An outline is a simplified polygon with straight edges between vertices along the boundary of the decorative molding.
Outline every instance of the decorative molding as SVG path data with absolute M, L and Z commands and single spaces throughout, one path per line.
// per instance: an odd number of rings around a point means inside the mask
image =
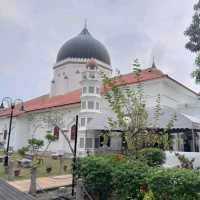
M 53 69 L 59 68 L 60 67 L 64 65 L 65 64 L 76 63 L 81 64 L 85 64 L 91 59 L 85 58 L 66 58 L 66 59 L 54 64 Z M 94 59 L 97 63 L 97 64 L 103 68 L 104 68 L 112 72 L 112 67 L 109 65 L 99 60 L 95 59 Z

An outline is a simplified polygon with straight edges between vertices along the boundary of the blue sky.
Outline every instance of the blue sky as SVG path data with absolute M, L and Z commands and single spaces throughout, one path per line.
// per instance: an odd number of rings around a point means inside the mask
M 0 84 L 0 97 L 9 96 L 22 98 L 25 100 L 48 93 L 53 72 L 52 68 L 56 58 L 58 50 L 64 42 L 79 33 L 83 27 L 85 18 L 87 18 L 89 31 L 99 40 L 106 45 L 110 53 L 113 69 L 118 68 L 123 73 L 131 71 L 131 64 L 135 58 L 139 59 L 143 67 L 147 67 L 151 65 L 153 56 L 155 56 L 157 67 L 182 83 L 198 92 L 199 88 L 189 75 L 194 68 L 194 56 L 184 48 L 185 43 L 187 40 L 183 34 L 184 31 L 191 21 L 193 13 L 193 4 L 197 1 L 193 0 L 169 0 L 165 1 L 157 0 L 100 0 L 27 0 L 0 0 Z

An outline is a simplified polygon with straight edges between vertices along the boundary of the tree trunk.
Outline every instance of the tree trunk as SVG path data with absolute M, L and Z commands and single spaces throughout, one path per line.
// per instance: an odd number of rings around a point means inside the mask
M 29 192 L 30 194 L 35 195 L 37 191 L 36 185 L 37 171 L 37 167 L 32 167 L 31 170 L 31 178 Z
M 11 160 L 10 160 L 7 167 L 5 167 L 5 171 L 7 171 L 8 177 L 9 182 L 11 180 L 13 180 L 14 174 L 14 162 Z
M 60 165 L 59 168 L 59 174 L 64 174 L 64 160 L 63 156 L 59 156 Z

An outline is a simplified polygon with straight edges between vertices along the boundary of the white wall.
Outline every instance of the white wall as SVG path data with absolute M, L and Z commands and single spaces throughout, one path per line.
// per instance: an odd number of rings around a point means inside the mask
M 183 155 L 190 160 L 193 160 L 191 159 L 195 158 L 194 165 L 195 168 L 200 167 L 200 153 L 198 152 L 172 152 L 166 151 L 166 161 L 164 165 L 166 167 L 173 167 L 180 166 L 180 162 L 179 161 L 175 155 L 175 153 L 179 153 L 179 154 Z
M 81 73 L 86 70 L 86 64 L 88 61 L 88 59 L 66 59 L 66 61 L 61 63 L 62 64 L 57 63 L 54 67 L 54 73 L 53 77 L 54 83 L 51 83 L 51 96 L 61 95 L 74 90 L 82 88 L 80 82 L 82 78 L 82 74 Z M 109 76 L 111 75 L 111 67 L 97 60 L 96 60 L 98 67 L 101 71 Z M 67 77 L 67 79 L 64 78 Z

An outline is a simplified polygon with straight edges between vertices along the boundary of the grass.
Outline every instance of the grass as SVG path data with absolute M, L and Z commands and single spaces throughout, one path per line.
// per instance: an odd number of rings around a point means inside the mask
M 56 160 L 49 157 L 45 157 L 43 158 L 44 162 L 38 166 L 37 171 L 37 177 L 45 177 L 50 176 L 61 175 L 60 172 L 60 159 Z M 20 176 L 16 177 L 13 177 L 13 180 L 17 180 L 28 179 L 30 178 L 30 168 L 20 168 Z M 14 162 L 14 169 L 19 169 L 17 166 L 17 160 L 21 160 L 22 158 L 19 154 L 15 153 L 13 154 L 12 154 L 11 158 Z M 63 173 L 66 174 L 72 173 L 71 172 L 71 160 L 69 159 L 65 159 L 63 164 L 67 166 L 67 170 Z M 0 178 L 7 180 L 8 178 L 8 177 L 5 173 L 5 169 L 2 162 L 1 164 L 0 162 Z M 50 166 L 52 167 L 52 171 L 49 173 L 46 172 L 46 167 L 47 167 Z M 4 152 L 0 152 L 0 156 L 2 156 Z

